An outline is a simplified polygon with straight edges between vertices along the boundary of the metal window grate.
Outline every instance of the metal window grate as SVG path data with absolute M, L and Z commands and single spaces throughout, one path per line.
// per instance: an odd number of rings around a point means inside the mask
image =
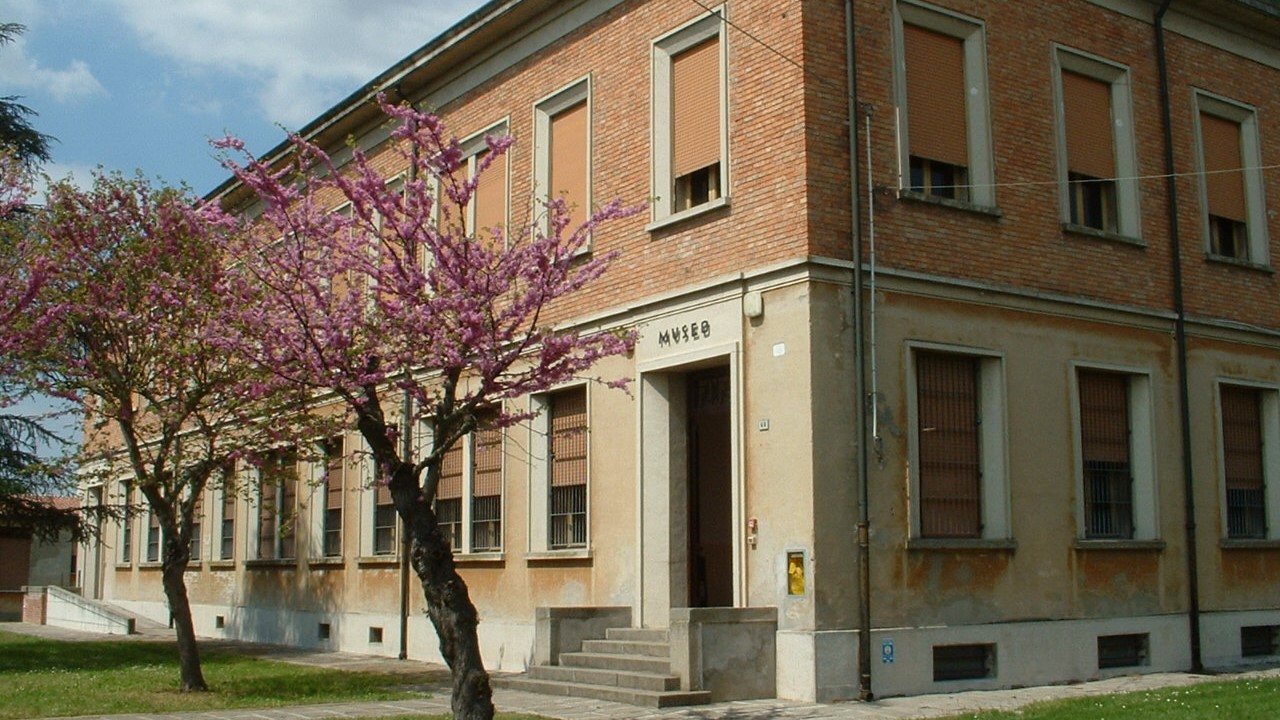
M 1101 636 L 1097 638 L 1098 669 L 1118 668 L 1144 666 L 1148 664 L 1148 658 L 1149 634 L 1128 634 Z
M 549 502 L 549 544 L 552 549 L 586 547 L 587 541 L 588 424 L 585 386 L 556 393 L 550 397 L 550 421 L 549 454 L 551 470 Z
M 461 498 L 438 499 L 436 501 L 436 509 L 437 523 L 439 528 L 451 545 L 454 553 L 462 552 L 462 537 Z
M 1220 390 L 1222 414 L 1222 424 L 1228 538 L 1263 538 L 1267 536 L 1264 468 L 1262 447 L 1261 394 L 1257 389 L 1223 385 Z
M 1132 474 L 1130 453 L 1129 378 L 1123 374 L 1093 371 L 1080 371 L 1078 378 L 1080 413 L 1081 452 L 1083 465 L 1085 529 L 1086 538 L 1125 539 L 1134 537 L 1133 517 Z
M 1241 652 L 1242 657 L 1262 657 L 1280 654 L 1280 626 L 1274 625 L 1264 626 L 1244 626 L 1240 628 Z
M 491 552 L 501 550 L 501 496 L 473 497 L 472 506 L 472 534 L 471 551 L 476 552 Z
M 995 646 L 991 644 L 970 644 L 964 645 L 933 646 L 933 681 L 943 681 L 978 679 L 995 677 Z
M 978 372 L 980 359 L 970 356 L 922 351 L 916 357 L 918 412 L 920 523 L 922 537 L 981 537 L 981 528 Z

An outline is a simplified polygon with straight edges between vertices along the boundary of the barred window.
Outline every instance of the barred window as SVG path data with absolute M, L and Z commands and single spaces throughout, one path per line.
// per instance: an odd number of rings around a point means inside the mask
M 923 351 L 916 354 L 916 377 L 919 456 L 919 496 L 920 536 L 927 538 L 977 538 L 982 536 L 979 368 L 980 358 L 963 354 Z
M 549 548 L 558 549 L 587 547 L 587 496 L 588 460 L 586 387 L 578 387 L 549 395 L 549 420 L 548 455 L 550 467 L 549 527 Z
M 441 474 L 435 501 L 437 520 L 440 530 L 449 541 L 455 553 L 462 552 L 462 497 L 464 470 L 464 443 L 460 441 L 452 446 L 443 456 L 441 462 Z
M 228 476 L 223 485 L 222 514 L 220 532 L 220 558 L 224 560 L 230 560 L 234 558 L 234 545 L 237 498 L 236 488 L 232 479 Z
M 1107 539 L 1128 539 L 1134 537 L 1133 507 L 1133 475 L 1131 457 L 1131 426 L 1129 408 L 1129 377 L 1121 373 L 1081 370 L 1078 375 L 1081 449 L 1083 469 L 1083 489 L 1086 538 Z
M 472 485 L 471 552 L 501 551 L 502 461 L 502 429 L 489 426 L 497 416 L 490 412 L 484 414 L 479 421 L 482 426 L 472 434 Z
M 343 439 L 338 436 L 327 441 L 324 445 L 325 459 L 323 533 L 323 552 L 326 557 L 337 557 L 342 555 L 342 527 L 344 488 L 344 452 Z
M 1267 523 L 1262 424 L 1262 392 L 1257 389 L 1223 384 L 1220 389 L 1223 460 L 1227 513 L 1227 537 L 1262 539 L 1267 537 Z

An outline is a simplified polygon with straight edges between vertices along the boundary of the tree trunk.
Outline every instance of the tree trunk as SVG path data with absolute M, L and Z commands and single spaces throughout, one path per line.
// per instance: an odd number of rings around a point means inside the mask
M 411 465 L 400 464 L 393 476 L 391 487 L 394 502 L 412 540 L 411 563 L 422 585 L 429 615 L 439 637 L 441 653 L 453 674 L 452 708 L 455 720 L 492 720 L 494 712 L 490 679 L 482 661 L 477 636 L 478 614 L 469 596 L 468 588 L 457 572 L 449 542 L 439 530 L 435 514 L 424 498 L 413 474 Z
M 163 585 L 174 626 L 180 663 L 181 691 L 208 691 L 208 686 L 203 676 L 188 596 L 183 575 L 189 561 L 190 551 L 179 542 L 167 541 L 162 570 Z

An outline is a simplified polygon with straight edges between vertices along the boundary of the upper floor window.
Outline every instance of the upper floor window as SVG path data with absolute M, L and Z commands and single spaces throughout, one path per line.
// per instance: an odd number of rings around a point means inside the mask
M 591 149 L 590 78 L 585 78 L 537 103 L 535 107 L 535 182 L 540 196 L 550 199 L 563 198 L 571 219 L 565 233 L 574 231 L 589 218 L 592 207 L 590 188 Z
M 345 467 L 343 438 L 339 436 L 330 439 L 323 444 L 323 512 L 321 526 L 321 546 L 324 557 L 338 557 L 342 555 L 342 532 L 344 497 L 344 471 Z
M 486 240 L 490 239 L 493 228 L 507 228 L 509 203 L 509 152 L 493 161 L 481 175 L 470 201 L 464 211 L 464 222 L 467 234 Z M 490 152 L 485 136 L 501 136 L 508 133 L 508 123 L 503 121 L 462 142 L 462 150 L 467 157 L 465 161 L 467 178 L 475 177 L 483 161 Z
M 218 525 L 219 529 L 219 560 L 234 560 L 236 512 L 238 501 L 237 493 L 233 478 L 229 476 L 225 480 L 222 488 L 221 517 Z
M 1055 69 L 1058 79 L 1059 106 L 1058 111 L 1060 176 L 1064 222 L 1069 226 L 1134 237 L 1140 234 L 1136 161 L 1132 125 L 1128 70 L 1122 66 L 1059 47 L 1055 53 Z
M 727 111 L 724 76 L 726 54 L 720 9 L 654 42 L 653 51 L 653 159 L 654 219 L 658 222 L 669 217 L 720 206 L 726 194 Z
M 1269 264 L 1265 206 L 1263 195 L 1256 113 L 1252 108 L 1198 91 L 1196 100 L 1203 206 L 1203 228 L 1206 250 L 1212 256 L 1238 260 L 1260 265 Z
M 986 75 L 984 27 L 979 21 L 917 2 L 897 2 L 898 103 L 900 118 L 900 168 L 902 189 L 925 196 L 984 206 L 995 206 L 994 181 Z

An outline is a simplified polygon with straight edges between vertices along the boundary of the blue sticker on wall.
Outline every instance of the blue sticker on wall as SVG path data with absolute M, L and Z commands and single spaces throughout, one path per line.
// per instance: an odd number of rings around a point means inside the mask
M 886 639 L 882 641 L 881 651 L 882 663 L 885 664 L 894 664 L 895 649 L 894 642 L 892 639 Z

